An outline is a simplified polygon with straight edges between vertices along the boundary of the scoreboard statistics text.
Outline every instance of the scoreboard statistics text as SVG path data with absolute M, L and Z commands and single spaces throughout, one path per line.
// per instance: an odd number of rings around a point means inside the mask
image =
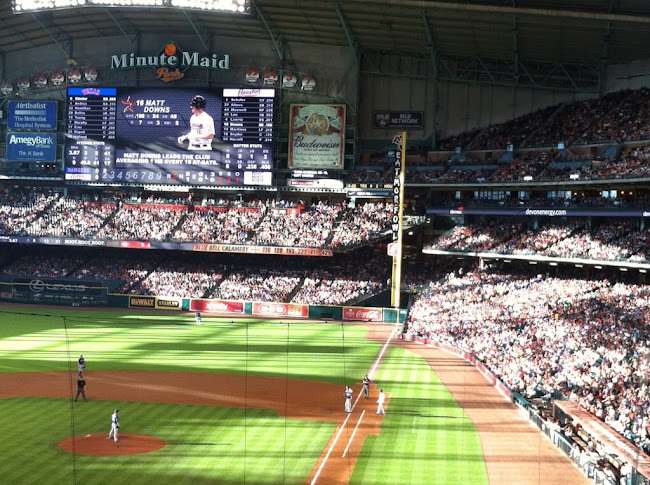
M 65 152 L 65 181 L 108 183 L 209 185 L 272 185 L 272 146 L 274 95 L 274 89 L 250 89 L 226 88 L 218 91 L 201 89 L 119 88 L 105 87 L 67 87 L 67 122 Z M 213 139 L 204 136 L 210 132 L 214 133 Z M 190 105 L 202 108 L 202 114 Z

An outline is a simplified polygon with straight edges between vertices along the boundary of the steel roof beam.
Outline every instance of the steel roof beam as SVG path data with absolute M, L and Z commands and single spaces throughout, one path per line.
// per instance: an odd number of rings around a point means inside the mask
M 433 10 L 458 11 L 468 13 L 499 14 L 537 17 L 568 18 L 593 20 L 617 22 L 637 23 L 650 24 L 650 15 L 636 14 L 635 15 L 616 13 L 611 13 L 611 2 L 609 11 L 605 13 L 575 10 L 568 9 L 564 10 L 516 6 L 501 6 L 482 4 L 476 4 L 421 0 L 383 0 L 379 3 L 383 6 L 412 7 Z M 365 4 L 371 6 L 378 6 L 377 0 L 356 0 L 356 4 Z
M 209 45 L 210 41 L 209 40 L 210 36 L 206 34 L 204 39 L 205 28 L 195 19 L 190 14 L 187 9 L 182 9 L 185 16 L 206 51 L 210 49 Z
M 65 35 L 58 33 L 62 38 L 61 42 L 52 32 L 51 29 L 59 29 L 56 25 L 49 21 L 44 18 L 42 22 L 35 13 L 32 13 L 31 16 L 40 26 L 48 35 L 64 54 L 66 59 L 71 57 L 71 54 L 70 50 L 71 46 L 71 42 L 70 38 Z
M 358 41 L 354 35 L 340 7 L 340 4 L 337 3 L 335 9 L 347 38 L 351 53 L 350 59 L 341 78 L 336 83 L 334 95 L 338 97 L 340 94 L 343 87 L 344 86 L 351 71 L 356 67 L 356 72 L 359 73 L 361 64 L 361 47 Z M 357 90 L 357 103 L 359 98 L 359 92 L 360 88 L 358 78 L 356 82 Z M 357 104 L 348 103 L 354 107 L 356 113 L 357 110 Z
M 431 28 L 426 13 L 422 11 L 421 15 L 426 36 L 427 41 L 427 45 L 426 49 L 428 53 L 431 60 L 432 66 L 434 73 L 434 77 L 438 77 L 438 53 Z
M 520 73 L 519 72 L 519 59 L 518 24 L 518 19 L 515 14 L 512 18 L 512 31 L 513 53 L 513 62 L 514 70 L 513 74 L 514 76 L 515 84 L 518 83 Z M 514 7 L 514 0 L 513 5 Z
M 286 41 L 282 38 L 280 34 L 275 32 L 269 21 L 256 3 L 254 5 L 256 14 L 262 22 L 269 36 L 271 42 L 276 52 L 279 61 L 283 69 L 286 69 L 286 66 L 294 62 L 293 61 L 290 50 Z
M 514 87 L 528 87 L 536 89 L 554 89 L 579 93 L 588 92 L 596 92 L 598 88 L 598 66 L 582 65 L 565 65 L 560 63 L 525 61 L 520 60 L 517 70 L 525 75 L 516 79 L 514 75 L 515 69 L 512 59 L 488 58 L 476 56 L 466 57 L 438 56 L 438 81 L 459 82 Z M 402 76 L 414 79 L 435 79 L 430 73 L 421 71 L 417 62 L 409 62 L 410 58 L 405 53 L 393 52 L 389 55 L 384 52 L 367 49 L 363 52 L 362 73 L 367 74 L 389 76 Z M 399 58 L 399 66 L 392 60 Z
M 124 37 L 128 40 L 132 47 L 136 46 L 135 45 L 135 40 L 139 34 L 130 24 L 124 17 L 118 14 L 114 15 L 108 8 L 104 9 L 106 13 L 113 21 Z M 135 31 L 131 39 L 123 27 L 124 24 L 128 25 L 130 30 Z

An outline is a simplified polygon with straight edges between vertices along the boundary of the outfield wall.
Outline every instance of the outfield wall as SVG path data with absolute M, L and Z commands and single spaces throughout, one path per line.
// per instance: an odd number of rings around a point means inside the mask
M 273 302 L 263 302 L 236 300 L 204 299 L 184 298 L 147 295 L 138 295 L 108 294 L 107 303 L 109 307 L 167 310 L 193 312 L 198 311 L 205 314 L 216 314 L 237 316 L 241 315 L 265 317 L 319 320 L 380 322 L 387 323 L 404 323 L 406 316 L 406 309 L 383 308 L 367 307 L 316 305 Z

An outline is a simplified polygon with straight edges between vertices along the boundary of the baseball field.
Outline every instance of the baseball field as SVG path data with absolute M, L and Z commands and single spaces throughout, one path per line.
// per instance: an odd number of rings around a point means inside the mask
M 339 483 L 389 484 L 486 484 L 488 478 L 479 432 L 422 356 L 394 345 L 386 345 L 393 326 L 312 322 L 222 318 L 205 315 L 200 327 L 189 314 L 2 306 L 0 310 L 0 424 L 4 482 L 21 484 L 46 483 L 264 484 Z M 83 373 L 87 402 L 71 400 L 76 395 L 77 360 L 82 353 L 87 361 Z M 119 441 L 107 440 L 112 412 L 118 408 L 120 422 Z M 344 385 L 353 386 L 353 413 L 343 413 Z M 375 414 L 378 389 L 386 391 L 385 416 Z M 361 394 L 361 380 L 368 371 L 372 378 L 369 400 Z

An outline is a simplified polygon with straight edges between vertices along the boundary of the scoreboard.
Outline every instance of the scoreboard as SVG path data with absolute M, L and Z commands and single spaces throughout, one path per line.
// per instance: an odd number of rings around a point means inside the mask
M 272 185 L 273 156 L 272 149 L 274 101 L 275 93 L 273 89 L 226 88 L 221 90 L 93 87 L 67 87 L 67 124 L 64 156 L 66 181 L 106 183 L 212 185 Z M 203 105 L 202 114 L 190 105 L 196 99 L 200 100 L 196 106 Z M 204 135 L 214 134 L 212 140 Z

